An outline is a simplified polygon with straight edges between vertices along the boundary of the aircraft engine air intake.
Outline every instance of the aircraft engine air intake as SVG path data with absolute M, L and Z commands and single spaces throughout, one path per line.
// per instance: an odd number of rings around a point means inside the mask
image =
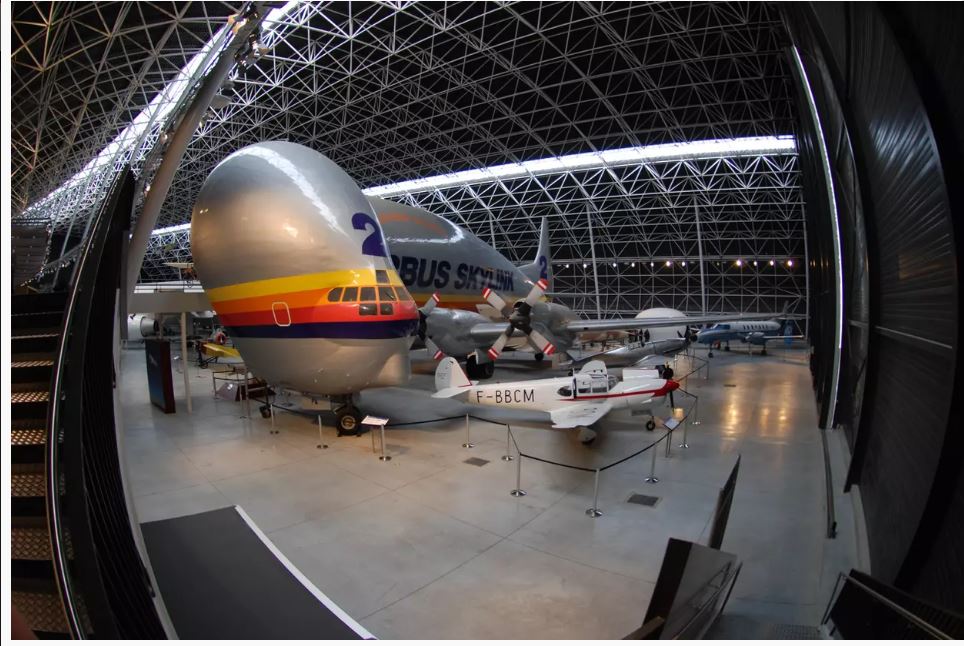
M 369 202 L 351 178 L 327 157 L 302 145 L 285 142 L 267 142 L 244 147 L 223 160 L 206 179 L 192 213 L 192 250 L 197 274 L 213 306 L 251 372 L 272 384 L 319 395 L 350 394 L 369 387 L 404 384 L 410 377 L 408 350 L 419 319 L 417 308 L 393 266 L 382 231 Z

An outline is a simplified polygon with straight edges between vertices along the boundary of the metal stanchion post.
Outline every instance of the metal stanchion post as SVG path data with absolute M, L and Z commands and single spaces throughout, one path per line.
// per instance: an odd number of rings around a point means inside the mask
M 650 474 L 644 481 L 648 483 L 658 483 L 659 479 L 655 475 L 655 468 L 657 447 L 653 445 L 652 449 L 651 470 Z
M 270 434 L 277 434 L 278 432 L 275 426 L 275 415 L 273 405 L 269 400 L 269 407 L 271 423 L 271 429 Z
M 596 518 L 602 515 L 602 511 L 598 507 L 598 493 L 600 469 L 595 469 L 594 484 L 594 488 L 593 503 L 591 507 L 585 511 L 586 515 L 593 518 Z
M 515 458 L 511 454 L 510 438 L 511 430 L 511 425 L 507 425 L 506 446 L 506 453 L 500 458 L 504 461 L 511 461 Z
M 466 436 L 465 441 L 462 445 L 463 448 L 473 448 L 474 444 L 471 443 L 470 438 L 470 422 L 469 415 L 468 412 L 465 416 L 465 430 Z
M 674 430 L 676 426 L 674 426 L 673 429 L 670 429 L 666 438 L 665 455 L 666 459 L 667 458 L 671 457 L 671 446 L 673 430 Z M 673 421 L 678 423 L 675 417 L 675 408 L 674 410 L 673 417 Z
M 688 415 L 683 421 L 683 436 L 681 444 L 680 443 L 679 448 L 684 449 L 689 448 L 687 441 Z
M 323 430 L 321 415 L 319 413 L 317 417 L 319 436 L 319 443 L 316 448 L 320 448 L 327 449 L 328 445 L 324 443 Z
M 212 371 L 212 393 L 213 399 L 217 399 L 217 391 L 215 375 L 213 368 Z
M 511 496 L 517 497 L 521 497 L 527 495 L 527 492 L 521 489 L 521 464 L 522 462 L 521 457 L 521 453 L 517 449 L 518 456 L 517 465 L 517 469 L 516 488 L 509 492 Z
M 385 453 L 385 448 L 384 424 L 380 425 L 381 449 L 381 455 L 378 459 L 385 462 L 392 460 L 391 456 L 387 456 Z

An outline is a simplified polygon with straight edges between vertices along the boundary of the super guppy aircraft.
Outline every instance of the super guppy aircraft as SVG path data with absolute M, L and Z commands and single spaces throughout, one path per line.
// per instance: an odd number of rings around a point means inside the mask
M 410 379 L 409 347 L 419 322 L 419 311 L 392 264 L 379 226 L 369 203 L 350 177 L 330 160 L 304 146 L 283 142 L 271 142 L 245 147 L 223 160 L 204 182 L 192 213 L 192 249 L 196 271 L 214 308 L 245 361 L 258 376 L 275 385 L 310 394 L 330 396 L 342 404 L 337 411 L 340 429 L 353 430 L 361 413 L 352 405 L 352 395 L 368 387 L 401 385 Z

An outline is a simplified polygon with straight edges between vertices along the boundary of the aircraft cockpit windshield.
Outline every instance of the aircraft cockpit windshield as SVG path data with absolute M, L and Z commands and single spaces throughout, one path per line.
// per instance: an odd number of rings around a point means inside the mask
M 728 324 L 718 323 L 713 325 L 710 329 L 711 330 L 730 330 L 730 325 Z

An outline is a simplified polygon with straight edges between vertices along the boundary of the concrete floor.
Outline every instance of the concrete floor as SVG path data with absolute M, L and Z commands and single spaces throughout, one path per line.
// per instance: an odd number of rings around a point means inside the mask
M 699 425 L 688 427 L 689 450 L 678 449 L 678 432 L 668 459 L 660 445 L 656 464 L 657 484 L 643 482 L 651 467 L 648 453 L 601 473 L 598 506 L 605 514 L 593 520 L 583 513 L 592 504 L 593 474 L 526 460 L 522 465 L 523 498 L 512 498 L 517 463 L 500 460 L 507 448 L 504 427 L 473 421 L 471 449 L 462 448 L 466 430 L 462 420 L 387 429 L 387 450 L 394 458 L 385 464 L 374 458 L 370 436 L 336 438 L 329 419 L 323 434 L 329 448 L 320 450 L 317 423 L 303 416 L 278 412 L 278 435 L 269 434 L 269 420 L 244 418 L 241 404 L 212 398 L 210 372 L 189 366 L 194 412 L 186 414 L 181 373 L 174 375 L 179 412 L 166 416 L 148 403 L 143 349 L 123 351 L 121 394 L 128 475 L 140 523 L 239 504 L 282 551 L 319 588 L 375 635 L 384 638 L 620 638 L 641 625 L 669 536 L 705 542 L 718 493 L 739 454 L 741 470 L 723 548 L 740 556 L 744 564 L 726 612 L 781 623 L 816 625 L 838 571 L 855 564 L 859 556 L 848 498 L 838 497 L 838 514 L 845 518 L 836 540 L 826 540 L 823 451 L 804 352 L 748 357 L 744 352 L 716 353 L 708 381 L 691 375 L 684 387 L 699 396 Z M 645 417 L 611 416 L 591 449 L 580 445 L 573 432 L 551 431 L 545 416 L 531 414 L 512 427 L 522 452 L 589 468 L 602 467 L 649 444 L 658 435 L 640 430 Z M 370 391 L 360 400 L 365 411 L 402 422 L 469 413 L 509 420 L 501 411 L 431 399 L 431 364 L 425 363 L 408 387 Z M 547 376 L 549 372 L 509 366 L 498 371 L 495 380 Z M 660 497 L 653 509 L 626 502 L 633 492 Z M 489 461 L 480 467 L 464 463 L 470 456 Z

